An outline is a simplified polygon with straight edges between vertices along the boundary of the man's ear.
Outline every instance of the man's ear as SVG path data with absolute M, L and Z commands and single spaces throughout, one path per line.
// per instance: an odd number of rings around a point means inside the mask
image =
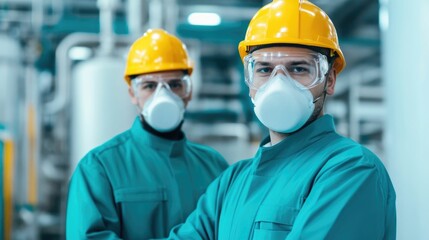
M 335 69 L 331 69 L 328 74 L 327 77 L 326 93 L 329 95 L 333 95 L 335 91 L 335 87 L 337 74 Z
M 130 96 L 131 100 L 131 103 L 135 105 L 139 104 L 138 103 L 137 97 L 136 97 L 133 89 L 131 88 L 133 87 L 128 87 L 128 92 Z

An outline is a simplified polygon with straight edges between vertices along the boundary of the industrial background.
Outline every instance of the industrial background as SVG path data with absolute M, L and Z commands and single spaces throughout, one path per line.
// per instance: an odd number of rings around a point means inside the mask
M 238 42 L 242 40 L 251 16 L 269 0 L 24 0 L 0 0 L 0 235 L 0 239 L 64 239 L 65 214 L 68 180 L 80 158 L 89 150 L 130 127 L 137 113 L 128 96 L 126 85 L 122 78 L 128 47 L 148 28 L 163 28 L 183 39 L 195 64 L 193 77 L 193 99 L 188 108 L 184 129 L 189 139 L 215 147 L 231 163 L 253 156 L 261 139 L 268 133 L 255 117 L 243 76 L 242 64 L 237 51 Z M 429 239 L 426 228 L 429 224 L 429 189 L 429 147 L 427 137 L 429 133 L 429 109 L 426 98 L 429 87 L 429 15 L 429 0 L 406 1 L 400 0 L 310 0 L 322 8 L 333 19 L 347 63 L 347 68 L 337 79 L 336 94 L 327 101 L 326 112 L 334 116 L 338 131 L 364 144 L 380 156 L 390 173 L 397 193 L 398 239 Z

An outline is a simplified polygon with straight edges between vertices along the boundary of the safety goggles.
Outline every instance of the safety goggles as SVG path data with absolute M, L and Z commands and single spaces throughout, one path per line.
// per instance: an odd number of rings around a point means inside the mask
M 137 77 L 132 80 L 132 86 L 135 92 L 140 96 L 146 97 L 151 95 L 155 92 L 157 88 L 163 86 L 181 98 L 184 98 L 188 97 L 191 91 L 191 81 L 189 75 L 185 75 L 180 77 L 163 77 L 147 75 L 142 75 Z
M 329 68 L 327 58 L 325 55 L 318 53 L 287 54 L 283 52 L 256 52 L 245 56 L 244 60 L 245 76 L 246 84 L 251 88 L 257 90 L 275 76 L 280 73 L 292 79 L 297 83 L 296 85 L 301 88 L 305 88 L 309 89 L 324 81 L 326 73 L 327 73 Z

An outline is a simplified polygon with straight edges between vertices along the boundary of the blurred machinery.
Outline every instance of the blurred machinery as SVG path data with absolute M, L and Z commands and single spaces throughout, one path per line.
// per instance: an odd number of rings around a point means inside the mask
M 30 107 L 22 90 L 24 84 L 22 64 L 22 58 L 23 52 L 20 43 L 8 35 L 2 33 L 0 36 L 0 46 L 9 51 L 1 51 L 0 56 L 0 70 L 2 77 L 0 80 L 0 140 L 1 190 L 1 201 L 0 222 L 2 223 L 0 233 L 3 239 L 11 239 L 12 233 L 12 224 L 15 219 L 14 209 L 19 210 L 21 206 L 27 205 L 31 205 L 35 199 L 30 197 L 29 187 L 28 183 L 36 179 L 23 178 L 17 182 L 15 176 L 28 176 L 29 167 L 24 166 L 24 162 L 19 162 L 15 159 L 22 159 L 26 157 L 24 151 L 19 151 L 18 146 L 28 149 L 30 142 L 30 135 L 26 128 L 26 124 L 35 119 L 25 118 L 23 116 L 30 117 L 26 107 Z M 25 165 L 36 164 L 34 157 L 29 161 L 25 162 Z
M 78 161 L 89 150 L 129 127 L 138 112 L 129 101 L 127 89 L 122 77 L 128 46 L 148 28 L 162 27 L 184 39 L 195 65 L 193 76 L 193 98 L 189 105 L 183 128 L 189 139 L 210 145 L 221 152 L 230 163 L 253 156 L 259 141 L 267 133 L 254 116 L 246 85 L 243 80 L 242 63 L 237 53 L 237 44 L 243 38 L 248 22 L 258 8 L 269 1 L 265 0 L 98 0 L 2 0 L 0 4 L 0 97 L 0 171 L 2 195 L 0 202 L 0 239 L 64 239 L 64 219 L 68 180 Z M 334 115 L 339 131 L 369 146 L 383 156 L 383 98 L 380 92 L 382 84 L 379 68 L 379 59 L 378 0 L 353 1 L 349 0 L 331 1 L 313 0 L 329 13 L 337 25 L 341 43 L 348 62 L 347 70 L 338 78 L 336 95 L 328 101 L 327 112 Z

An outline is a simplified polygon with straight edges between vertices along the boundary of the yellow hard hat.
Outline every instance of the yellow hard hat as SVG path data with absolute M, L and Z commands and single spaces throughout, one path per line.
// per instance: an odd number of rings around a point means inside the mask
M 326 13 L 318 7 L 306 0 L 275 0 L 259 10 L 254 16 L 250 22 L 244 40 L 240 42 L 238 48 L 240 56 L 242 60 L 248 54 L 250 47 L 255 46 L 274 44 L 293 44 L 331 49 L 331 56 L 338 55 L 334 62 L 333 67 L 338 73 L 342 71 L 346 64 L 344 57 L 339 45 L 335 27 Z
M 187 71 L 190 76 L 193 70 L 193 65 L 191 61 L 188 57 L 186 46 L 176 37 L 161 29 L 149 29 L 144 35 L 135 41 L 130 48 L 127 59 L 127 64 L 125 69 L 124 78 L 128 85 L 130 85 L 131 76 L 149 73 L 177 70 L 182 70 Z

